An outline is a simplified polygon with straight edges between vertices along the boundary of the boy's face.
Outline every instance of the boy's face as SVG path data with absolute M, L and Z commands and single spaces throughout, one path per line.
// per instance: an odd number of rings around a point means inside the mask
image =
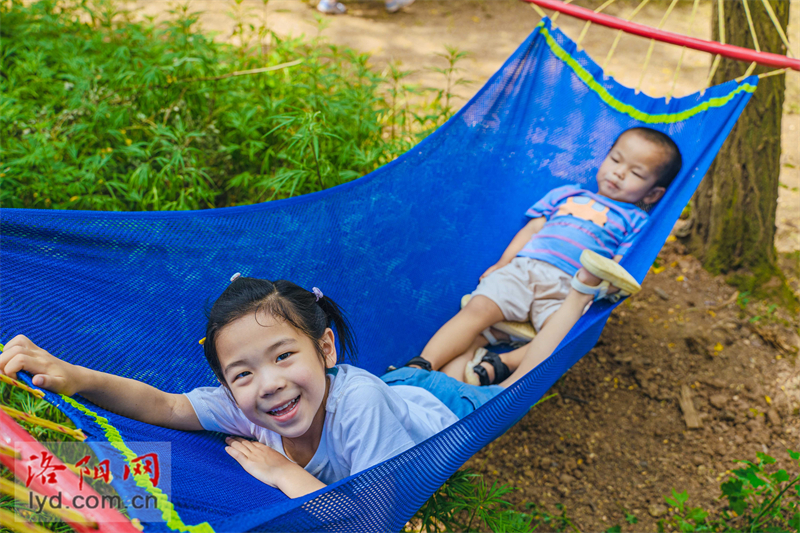
M 642 201 L 646 203 L 655 203 L 664 195 L 665 187 L 654 187 L 660 176 L 661 167 L 665 164 L 666 153 L 663 148 L 643 138 L 635 133 L 626 133 L 621 136 L 605 158 L 597 173 L 598 193 L 613 200 L 629 203 L 636 203 Z

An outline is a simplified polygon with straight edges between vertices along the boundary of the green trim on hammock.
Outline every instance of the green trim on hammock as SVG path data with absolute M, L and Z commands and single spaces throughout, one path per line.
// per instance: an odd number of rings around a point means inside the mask
M 158 488 L 153 486 L 148 475 L 144 474 L 133 475 L 137 486 L 143 488 L 156 499 L 156 506 L 161 512 L 169 528 L 178 531 L 196 533 L 214 533 L 213 528 L 206 522 L 195 525 L 185 525 L 166 495 Z M 65 395 L 61 395 L 62 399 L 83 413 L 93 418 L 96 423 L 103 429 L 106 437 L 111 445 L 115 448 L 130 462 L 138 455 L 128 448 L 118 430 L 110 424 L 108 420 L 89 409 L 84 405 Z
M 578 77 L 607 104 L 616 110 L 642 122 L 651 124 L 658 123 L 674 123 L 682 121 L 711 108 L 724 106 L 729 102 L 739 93 L 744 91 L 751 93 L 755 92 L 757 86 L 747 83 L 741 84 L 727 95 L 712 98 L 694 107 L 678 113 L 666 114 L 649 114 L 619 100 L 612 96 L 592 75 L 558 44 L 541 21 L 538 26 L 552 52 L 576 73 Z

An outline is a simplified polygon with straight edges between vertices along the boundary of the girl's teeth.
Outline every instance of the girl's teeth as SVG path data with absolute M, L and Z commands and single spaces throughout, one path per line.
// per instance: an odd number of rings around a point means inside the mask
M 286 410 L 290 408 L 296 403 L 297 399 L 296 397 L 295 399 L 294 399 L 279 407 L 270 411 L 269 410 L 269 414 L 273 414 L 274 415 Z

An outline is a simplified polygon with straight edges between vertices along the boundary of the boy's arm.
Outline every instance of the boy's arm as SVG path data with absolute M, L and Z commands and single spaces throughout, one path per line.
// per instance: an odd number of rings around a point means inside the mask
M 34 375 L 32 384 L 56 393 L 70 396 L 78 394 L 108 410 L 126 417 L 162 427 L 184 430 L 199 430 L 203 429 L 187 397 L 180 394 L 170 394 L 138 381 L 69 364 L 53 356 L 22 335 L 18 335 L 6 344 L 0 358 L 0 372 L 15 378 L 17 372 L 24 370 Z
M 480 277 L 480 280 L 492 272 L 510 263 L 525 246 L 529 242 L 533 235 L 539 232 L 543 227 L 546 221 L 546 217 L 538 217 L 530 220 L 516 235 L 508 246 L 498 262 L 485 271 Z

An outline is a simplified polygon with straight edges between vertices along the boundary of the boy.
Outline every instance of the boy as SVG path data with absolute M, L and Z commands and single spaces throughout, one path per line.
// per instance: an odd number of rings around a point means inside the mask
M 619 262 L 647 221 L 647 208 L 659 200 L 681 168 L 682 160 L 678 147 L 667 135 L 649 128 L 637 127 L 625 131 L 617 138 L 597 172 L 598 193 L 594 193 L 569 185 L 552 190 L 526 212 L 531 219 L 515 236 L 497 263 L 486 270 L 467 305 L 431 338 L 421 354 L 407 363 L 425 369 L 438 369 L 457 379 L 484 385 L 502 382 L 518 367 L 525 353 L 525 347 L 500 356 L 482 348 L 491 341 L 496 342 L 493 325 L 504 321 L 531 322 L 536 331 L 540 330 L 568 295 L 572 280 L 581 266 L 579 258 L 585 248 Z

